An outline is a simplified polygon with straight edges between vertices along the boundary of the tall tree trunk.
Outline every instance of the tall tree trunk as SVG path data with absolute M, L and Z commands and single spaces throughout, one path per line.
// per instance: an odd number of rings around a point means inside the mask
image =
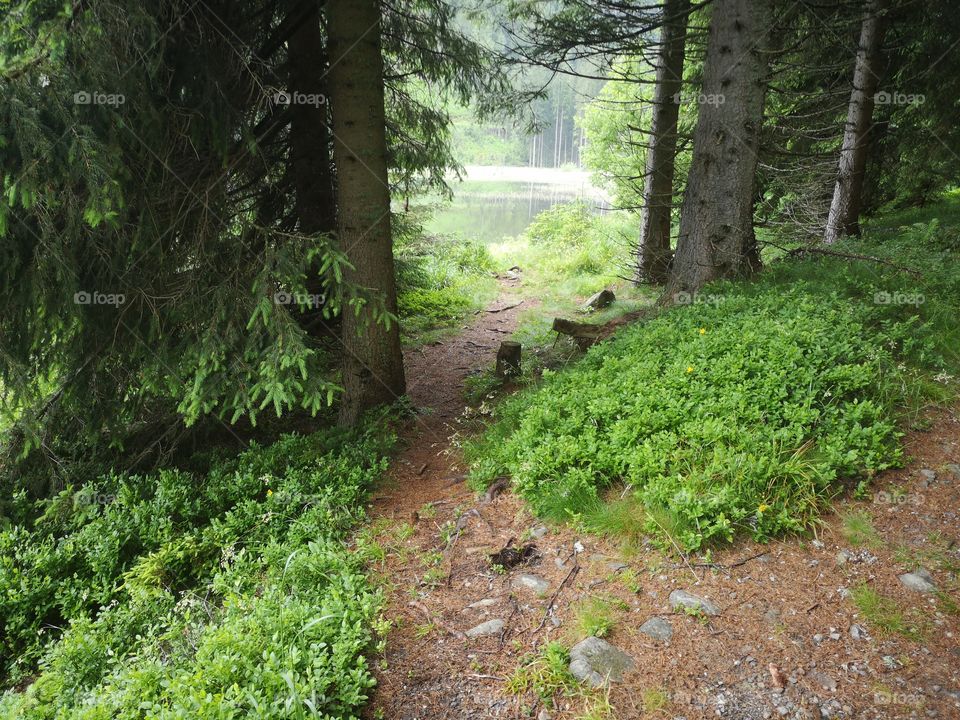
M 877 64 L 885 26 L 881 17 L 885 0 L 866 0 L 864 9 L 858 53 L 856 58 L 853 82 L 835 186 L 824 235 L 824 243 L 831 244 L 844 235 L 860 235 L 859 221 L 868 145 L 867 137 L 871 128 L 874 99 L 879 80 Z
M 336 206 L 330 148 L 330 137 L 325 77 L 327 65 L 325 41 L 321 30 L 319 4 L 313 3 L 288 41 L 289 93 L 291 98 L 290 115 L 290 165 L 295 191 L 295 212 L 298 219 L 300 232 L 307 234 L 328 233 L 332 235 L 336 230 Z M 301 325 L 314 337 L 322 336 L 327 326 L 322 314 L 322 306 L 308 309 L 301 318 Z M 307 291 L 314 297 L 321 297 L 325 290 L 317 268 L 312 268 L 306 282 Z
M 392 246 L 385 124 L 383 69 L 380 29 L 380 9 L 376 0 L 328 0 L 329 76 L 337 180 L 338 242 L 354 268 L 345 274 L 345 279 L 382 296 L 388 311 L 396 314 L 396 284 Z M 392 403 L 406 391 L 398 325 L 377 322 L 369 302 L 357 314 L 350 306 L 343 309 L 342 334 L 344 355 L 342 384 L 344 388 L 339 418 L 342 425 L 354 425 L 365 411 L 377 405 Z
M 768 70 L 768 36 L 773 24 L 770 0 L 718 0 L 713 5 L 701 96 L 707 100 L 700 104 L 694 137 L 693 156 L 682 208 L 677 250 L 668 284 L 667 295 L 681 291 L 695 291 L 712 280 L 741 274 L 756 268 L 758 258 L 752 220 L 753 216 L 755 176 Z
M 671 254 L 671 242 L 670 238 L 677 139 L 677 129 L 685 52 L 686 30 L 690 0 L 665 0 L 663 7 L 663 18 L 657 62 L 653 109 L 646 160 L 645 181 L 641 219 L 636 282 L 662 283 L 667 279 Z

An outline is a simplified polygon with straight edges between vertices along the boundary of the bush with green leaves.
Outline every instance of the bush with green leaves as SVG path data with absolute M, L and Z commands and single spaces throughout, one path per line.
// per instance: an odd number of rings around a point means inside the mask
M 378 425 L 362 433 L 322 432 L 307 437 L 285 436 L 269 447 L 253 447 L 236 458 L 219 461 L 204 477 L 170 470 L 146 477 L 108 476 L 37 504 L 35 520 L 0 531 L 0 615 L 4 618 L 3 685 L 9 689 L 0 701 L 0 718 L 140 718 L 308 717 L 354 718 L 374 680 L 365 656 L 375 642 L 382 597 L 366 580 L 361 560 L 344 545 L 349 530 L 363 515 L 362 504 L 368 488 L 383 470 L 390 436 Z
M 425 236 L 420 228 L 415 228 L 415 234 L 409 238 L 402 235 L 398 252 L 399 313 L 406 335 L 414 335 L 425 330 L 446 326 L 484 305 L 496 293 L 496 283 L 493 277 L 494 261 L 484 244 L 474 240 Z
M 852 242 L 845 250 L 881 254 L 931 271 L 917 276 L 886 265 L 819 257 L 781 263 L 752 282 L 715 284 L 654 319 L 621 331 L 612 341 L 593 347 L 581 362 L 564 372 L 546 373 L 542 386 L 504 402 L 486 436 L 468 449 L 478 484 L 504 474 L 512 476 L 515 489 L 542 515 L 569 519 L 600 503 L 607 488 L 626 485 L 644 508 L 647 531 L 690 551 L 713 541 L 730 541 L 739 530 L 760 539 L 808 527 L 846 483 L 869 478 L 900 460 L 895 411 L 912 390 L 916 376 L 928 384 L 934 372 L 946 384 L 957 365 L 955 312 L 960 303 L 960 274 L 956 260 L 933 235 L 921 244 L 922 230 L 902 229 L 881 248 Z M 922 302 L 891 302 L 900 297 L 924 298 Z

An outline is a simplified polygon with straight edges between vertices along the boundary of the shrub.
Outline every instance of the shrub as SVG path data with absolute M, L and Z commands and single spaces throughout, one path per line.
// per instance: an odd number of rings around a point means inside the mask
M 367 584 L 360 562 L 344 546 L 346 534 L 361 516 L 366 490 L 383 469 L 387 441 L 383 428 L 350 437 L 336 430 L 307 437 L 287 436 L 268 447 L 256 447 L 216 465 L 204 478 L 167 470 L 151 476 L 109 476 L 41 503 L 32 526 L 16 525 L 0 534 L 0 608 L 5 624 L 4 658 L 8 688 L 31 674 L 35 679 L 23 692 L 8 691 L 0 702 L 0 718 L 139 718 L 145 714 L 167 718 L 240 717 L 354 717 L 374 679 L 364 656 L 374 639 L 382 597 Z

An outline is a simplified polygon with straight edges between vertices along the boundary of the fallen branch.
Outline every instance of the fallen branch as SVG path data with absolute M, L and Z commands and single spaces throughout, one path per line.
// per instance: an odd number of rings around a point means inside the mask
M 538 632 L 543 628 L 556 600 L 563 588 L 569 580 L 579 572 L 580 567 L 577 561 L 575 563 L 557 589 L 551 597 L 548 603 L 541 621 L 534 632 Z
M 807 246 L 789 249 L 768 241 L 762 241 L 762 244 L 769 245 L 786 252 L 788 257 L 797 257 L 807 254 L 813 254 L 871 262 L 888 266 L 899 271 L 908 273 L 921 278 L 923 274 L 918 270 L 898 264 L 882 258 L 856 253 L 845 252 L 824 248 Z
M 521 300 L 516 303 L 498 308 L 493 308 L 485 310 L 488 313 L 499 313 L 517 307 L 525 301 Z
M 421 611 L 425 616 L 429 624 L 433 624 L 459 639 L 466 640 L 466 635 L 462 632 L 454 628 L 450 627 L 442 621 L 431 615 L 430 611 L 421 603 L 417 601 L 410 601 L 409 605 Z

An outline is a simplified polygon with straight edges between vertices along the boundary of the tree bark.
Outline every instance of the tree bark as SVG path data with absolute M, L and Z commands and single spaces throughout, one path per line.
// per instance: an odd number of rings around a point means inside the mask
M 657 64 L 652 118 L 646 158 L 643 203 L 641 218 L 636 282 L 662 283 L 667 280 L 671 255 L 671 225 L 678 121 L 684 62 L 687 20 L 690 5 L 689 0 L 665 0 L 663 7 L 663 18 Z
M 326 96 L 327 92 L 325 77 L 327 67 L 326 46 L 320 23 L 319 4 L 315 2 L 306 12 L 296 7 L 302 17 L 296 17 L 297 26 L 288 39 L 290 115 L 290 166 L 295 192 L 295 209 L 299 232 L 310 235 L 324 233 L 332 235 L 336 232 L 336 208 L 334 178 L 330 148 L 331 140 Z M 300 318 L 301 326 L 315 339 L 330 331 L 322 313 L 322 305 L 307 309 Z M 316 265 L 308 275 L 305 285 L 310 296 L 321 298 L 325 289 Z M 308 99 L 317 99 L 316 103 L 304 102 Z
M 884 32 L 884 24 L 881 16 L 886 0 L 866 0 L 864 10 L 858 51 L 855 64 L 853 83 L 840 156 L 838 172 L 823 239 L 825 243 L 832 244 L 843 235 L 860 235 L 859 222 L 868 145 L 867 137 L 872 126 L 872 116 L 879 79 L 877 69 L 879 54 Z
M 295 208 L 301 232 L 308 234 L 334 232 L 336 228 L 336 210 L 330 150 L 329 119 L 327 115 L 325 73 L 327 66 L 325 42 L 321 29 L 319 7 L 315 6 L 288 40 L 289 82 L 288 92 L 294 100 L 289 109 L 291 121 L 290 135 L 292 172 L 296 194 Z M 306 96 L 321 97 L 324 101 L 317 104 L 296 102 L 296 98 Z
M 713 4 L 701 97 L 707 100 L 699 105 L 690 172 L 682 207 L 677 249 L 665 298 L 679 291 L 695 291 L 712 280 L 740 275 L 756 269 L 758 258 L 752 220 L 757 159 L 768 73 L 769 34 L 773 25 L 771 0 L 718 0 Z
M 345 273 L 345 280 L 382 296 L 388 312 L 397 313 L 396 286 L 392 243 L 385 124 L 383 70 L 380 29 L 380 9 L 376 0 L 330 0 L 326 3 L 329 43 L 329 83 L 337 180 L 338 242 L 354 268 Z M 342 339 L 344 351 L 341 406 L 338 420 L 343 425 L 355 425 L 364 412 L 373 407 L 394 402 L 406 391 L 398 324 L 377 322 L 370 303 L 365 303 L 357 313 L 351 306 L 343 308 Z

